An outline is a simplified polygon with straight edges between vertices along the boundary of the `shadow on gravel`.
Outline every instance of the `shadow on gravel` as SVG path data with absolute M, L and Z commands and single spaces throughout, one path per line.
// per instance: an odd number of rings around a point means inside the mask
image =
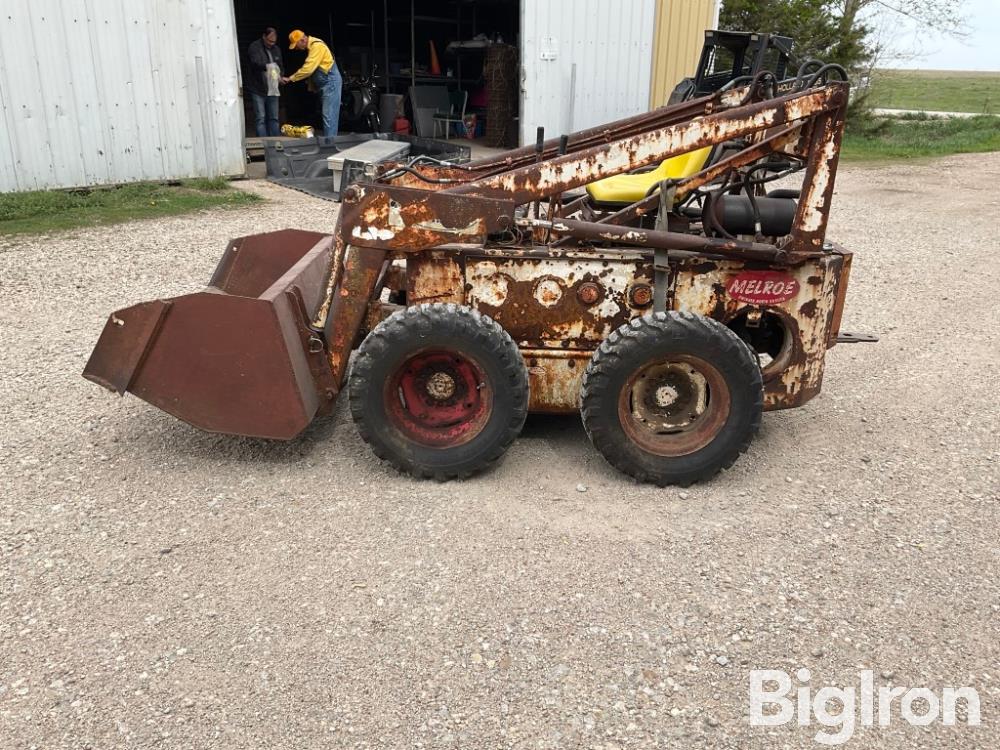
M 521 433 L 521 438 L 528 438 L 569 442 L 588 439 L 579 415 L 578 414 L 568 415 L 529 414 Z
M 299 436 L 290 442 L 207 433 L 163 413 L 151 409 L 141 414 L 130 416 L 128 429 L 121 437 L 121 441 L 152 455 L 189 459 L 284 464 L 292 464 L 321 452 L 328 452 L 347 442 L 362 442 L 349 418 L 346 422 L 337 410 L 332 414 L 317 419 Z
M 127 416 L 120 436 L 121 444 L 150 457 L 156 456 L 163 460 L 176 459 L 187 461 L 194 459 L 205 461 L 290 465 L 306 459 L 344 450 L 356 455 L 368 453 L 351 419 L 346 404 L 338 404 L 332 414 L 317 419 L 297 438 L 289 442 L 206 433 L 149 406 Z M 518 440 L 543 441 L 569 453 L 588 452 L 591 447 L 579 415 L 529 414 Z

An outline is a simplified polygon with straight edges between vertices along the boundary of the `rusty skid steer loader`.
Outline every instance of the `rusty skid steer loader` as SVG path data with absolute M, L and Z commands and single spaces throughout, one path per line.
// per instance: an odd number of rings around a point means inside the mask
M 800 406 L 819 393 L 828 348 L 862 338 L 839 332 L 852 254 L 825 239 L 849 87 L 829 65 L 790 86 L 764 71 L 747 84 L 619 121 L 463 165 L 432 162 L 424 157 L 379 166 L 347 192 L 333 236 L 289 229 L 232 240 L 205 291 L 143 303 L 112 313 L 83 375 L 120 394 L 127 391 L 203 430 L 285 440 L 295 438 L 346 389 L 353 418 L 375 453 L 411 475 L 440 479 L 466 477 L 497 460 L 517 436 L 528 412 L 580 413 L 593 445 L 611 464 L 642 481 L 686 485 L 729 467 L 746 448 L 761 423 L 762 411 Z M 681 177 L 667 177 L 626 203 L 602 203 L 581 187 L 700 150 L 712 152 Z M 769 182 L 797 172 L 802 188 L 767 190 Z

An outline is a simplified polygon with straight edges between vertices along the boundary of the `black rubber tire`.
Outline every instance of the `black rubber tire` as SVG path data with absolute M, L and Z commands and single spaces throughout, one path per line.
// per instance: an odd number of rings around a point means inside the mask
M 527 370 L 518 348 L 506 331 L 492 319 L 472 309 L 454 304 L 419 304 L 394 313 L 369 333 L 360 346 L 351 370 L 348 386 L 352 415 L 361 436 L 377 456 L 404 472 L 419 478 L 432 478 L 440 481 L 467 477 L 488 467 L 502 456 L 522 429 L 527 413 L 529 391 Z M 390 419 L 385 396 L 385 385 L 411 356 L 427 350 L 454 351 L 474 360 L 487 380 L 492 394 L 492 405 L 479 432 L 467 442 L 455 446 L 439 447 L 425 445 L 404 434 Z
M 664 485 L 687 486 L 729 468 L 746 449 L 760 427 L 763 405 L 763 386 L 760 368 L 753 352 L 736 334 L 718 321 L 693 313 L 671 311 L 634 318 L 611 333 L 598 348 L 585 371 L 582 389 L 582 417 L 585 428 L 594 446 L 613 466 L 641 481 Z M 622 424 L 619 412 L 619 397 L 634 373 L 653 363 L 684 354 L 700 358 L 715 368 L 724 380 L 730 400 L 728 418 L 707 445 L 685 455 L 663 456 L 648 451 L 631 438 Z

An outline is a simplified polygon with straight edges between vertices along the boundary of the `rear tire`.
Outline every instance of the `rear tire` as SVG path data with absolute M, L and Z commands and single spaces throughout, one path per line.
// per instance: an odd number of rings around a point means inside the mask
M 581 412 L 586 431 L 599 452 L 615 467 L 641 481 L 686 486 L 711 476 L 733 464 L 759 429 L 763 405 L 763 387 L 760 369 L 752 350 L 723 324 L 701 315 L 673 311 L 637 317 L 610 334 L 596 351 L 584 375 Z
M 412 476 L 442 480 L 471 476 L 499 459 L 523 428 L 528 406 L 528 378 L 525 364 L 514 341 L 494 320 L 472 309 L 452 304 L 421 304 L 392 314 L 368 335 L 359 348 L 348 382 L 351 412 L 362 438 L 371 446 L 376 455 Z

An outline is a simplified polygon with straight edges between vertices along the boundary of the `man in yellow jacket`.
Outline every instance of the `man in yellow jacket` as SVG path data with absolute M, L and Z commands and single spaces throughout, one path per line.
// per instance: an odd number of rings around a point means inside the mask
M 291 83 L 308 79 L 311 90 L 318 91 L 321 97 L 324 134 L 329 137 L 337 136 L 341 103 L 342 78 L 329 47 L 319 38 L 307 36 L 302 30 L 294 30 L 289 35 L 290 49 L 307 51 L 306 61 L 295 73 L 282 79 L 282 83 Z

